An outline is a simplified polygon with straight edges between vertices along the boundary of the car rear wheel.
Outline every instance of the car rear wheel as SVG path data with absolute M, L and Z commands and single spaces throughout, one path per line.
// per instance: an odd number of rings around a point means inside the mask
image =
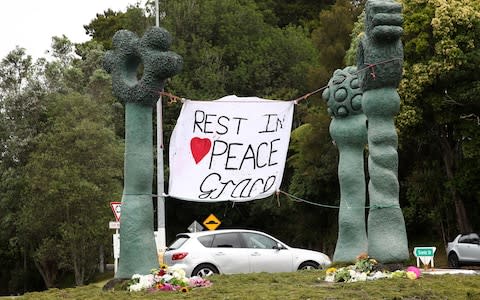
M 448 263 L 449 267 L 456 268 L 458 268 L 460 266 L 458 256 L 457 257 L 456 253 L 450 253 L 448 257 Z
M 304 262 L 299 266 L 298 270 L 308 270 L 319 269 L 319 264 L 315 262 L 311 261 L 306 261 L 308 262 Z
M 215 274 L 219 274 L 219 273 L 218 269 L 214 266 L 210 264 L 200 264 L 193 270 L 192 275 L 193 276 L 207 277 L 212 275 Z

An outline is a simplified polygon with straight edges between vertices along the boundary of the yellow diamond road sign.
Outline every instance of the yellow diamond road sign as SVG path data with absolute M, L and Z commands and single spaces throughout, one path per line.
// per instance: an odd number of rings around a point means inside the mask
M 204 220 L 203 224 L 207 229 L 211 230 L 215 230 L 221 223 L 215 215 L 211 214 Z

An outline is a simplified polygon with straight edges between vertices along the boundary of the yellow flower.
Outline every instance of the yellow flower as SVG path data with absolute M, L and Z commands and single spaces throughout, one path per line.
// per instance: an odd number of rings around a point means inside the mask
M 160 269 L 166 270 L 168 267 L 169 266 L 165 264 L 161 264 Z
M 185 293 L 188 292 L 189 292 L 189 291 L 188 287 L 182 287 L 180 290 L 180 291 Z
M 417 275 L 413 272 L 410 271 L 406 272 L 407 279 L 408 278 L 413 280 L 417 279 Z
M 338 270 L 336 268 L 332 267 L 330 268 L 329 268 L 326 270 L 326 274 L 331 274 L 336 272 Z

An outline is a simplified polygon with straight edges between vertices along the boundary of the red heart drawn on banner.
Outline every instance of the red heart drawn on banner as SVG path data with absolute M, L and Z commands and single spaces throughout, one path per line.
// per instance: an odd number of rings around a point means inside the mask
M 211 142 L 210 139 L 206 138 L 201 138 L 195 137 L 191 139 L 190 146 L 192 154 L 193 157 L 197 165 L 200 161 L 201 161 L 210 150 L 211 146 Z

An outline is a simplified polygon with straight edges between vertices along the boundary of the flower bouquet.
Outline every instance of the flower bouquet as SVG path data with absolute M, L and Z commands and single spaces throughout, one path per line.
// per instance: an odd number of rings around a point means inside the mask
M 326 274 L 324 280 L 328 282 L 352 282 L 374 280 L 385 278 L 403 278 L 416 279 L 421 276 L 421 271 L 417 268 L 413 266 L 408 267 L 406 271 L 398 270 L 391 272 L 383 270 L 379 270 L 377 261 L 366 254 L 362 254 L 358 256 L 355 264 L 346 267 L 338 268 L 339 269 L 333 267 L 326 270 Z
M 132 277 L 127 289 L 130 291 L 139 291 L 146 290 L 151 292 L 162 291 L 174 291 L 187 292 L 193 288 L 198 287 L 208 287 L 212 284 L 209 280 L 196 276 L 187 278 L 184 270 L 179 268 L 170 267 L 163 265 L 158 269 L 153 269 L 150 274 L 145 275 L 135 274 Z

